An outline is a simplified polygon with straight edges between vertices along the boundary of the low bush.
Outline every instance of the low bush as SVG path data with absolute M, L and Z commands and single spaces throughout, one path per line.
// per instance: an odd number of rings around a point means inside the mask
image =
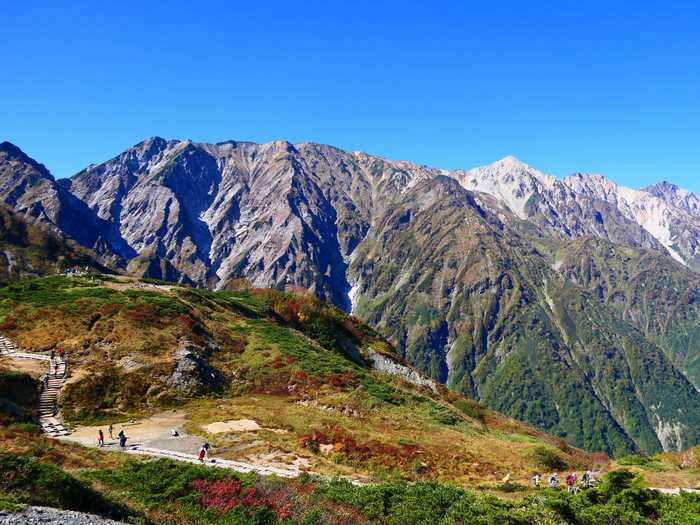
M 543 446 L 539 446 L 534 449 L 532 453 L 533 459 L 536 463 L 550 470 L 562 470 L 566 468 L 567 464 L 563 458 L 558 453 L 551 449 Z
M 21 457 L 11 453 L 0 453 L 0 492 L 9 502 L 36 505 L 41 505 L 59 508 L 99 514 L 121 519 L 133 514 L 128 509 L 109 500 L 95 491 L 87 484 L 73 477 L 54 465 L 40 463 L 35 459 L 27 457 Z
M 0 424 L 5 425 L 10 425 L 14 423 L 31 423 L 35 418 L 35 408 L 38 402 L 39 388 L 39 382 L 26 373 L 12 371 L 0 368 Z

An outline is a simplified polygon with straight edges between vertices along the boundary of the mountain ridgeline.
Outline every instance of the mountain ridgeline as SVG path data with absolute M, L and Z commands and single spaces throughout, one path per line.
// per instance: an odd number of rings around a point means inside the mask
M 302 287 L 363 319 L 388 337 L 403 357 L 424 373 L 504 413 L 536 425 L 585 448 L 616 454 L 684 449 L 700 442 L 700 274 L 700 199 L 666 182 L 641 190 L 625 189 L 598 175 L 578 174 L 558 181 L 511 157 L 475 170 L 452 172 L 315 144 L 226 142 L 207 144 L 151 138 L 101 164 L 92 165 L 68 179 L 55 180 L 45 168 L 8 143 L 0 144 L 0 199 L 14 211 L 92 250 L 102 263 L 144 275 L 223 289 L 243 278 L 260 287 Z

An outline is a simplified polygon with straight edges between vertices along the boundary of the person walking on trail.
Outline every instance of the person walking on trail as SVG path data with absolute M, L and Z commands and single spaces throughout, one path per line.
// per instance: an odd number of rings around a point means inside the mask
M 60 347 L 58 353 L 59 357 L 62 362 L 65 360 L 65 349 L 62 347 Z
M 104 445 L 104 434 L 101 428 L 98 431 L 98 445 L 99 447 L 103 447 Z
M 55 350 L 52 349 L 50 355 L 50 362 L 51 360 L 52 364 L 55 357 Z
M 113 434 L 113 426 L 111 423 L 108 428 L 108 431 L 110 439 L 114 439 Z
M 124 450 L 126 445 L 127 437 L 122 429 L 120 431 L 118 435 L 119 440 L 119 444 L 122 450 Z
M 206 451 L 203 444 L 202 448 L 201 446 L 200 448 L 198 458 L 201 463 L 204 463 L 205 455 L 206 455 Z
M 575 473 L 569 473 L 571 474 L 567 475 L 566 480 L 567 490 L 569 493 L 574 492 L 575 485 L 577 477 Z
M 531 480 L 532 486 L 536 488 L 540 488 L 541 478 L 540 474 L 536 472 L 532 477 Z
M 47 387 L 48 389 L 49 381 L 49 374 L 47 373 L 46 372 L 43 376 L 43 382 L 45 390 Z
M 557 488 L 558 486 L 558 475 L 557 473 L 553 473 L 550 477 L 549 482 L 549 486 L 552 488 Z
M 205 452 L 205 459 L 208 460 L 209 458 L 209 454 L 210 446 L 208 442 L 205 442 L 202 447 Z

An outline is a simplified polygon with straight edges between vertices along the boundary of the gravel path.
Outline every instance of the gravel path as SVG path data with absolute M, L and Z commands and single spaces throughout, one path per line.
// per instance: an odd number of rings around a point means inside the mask
M 0 511 L 0 525 L 127 525 L 123 522 L 119 522 L 100 517 L 95 515 L 71 511 L 60 510 L 46 507 L 28 507 L 19 512 L 11 513 L 4 511 Z

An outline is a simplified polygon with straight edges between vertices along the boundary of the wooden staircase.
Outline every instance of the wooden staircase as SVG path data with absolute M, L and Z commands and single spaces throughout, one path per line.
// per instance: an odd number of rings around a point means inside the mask
M 51 437 L 57 438 L 71 434 L 64 426 L 58 416 L 58 397 L 67 375 L 67 369 L 65 361 L 57 357 L 52 361 L 50 355 L 43 353 L 34 353 L 21 351 L 14 342 L 0 335 L 0 355 L 16 358 L 31 359 L 45 361 L 47 365 L 48 383 L 42 383 L 42 392 L 40 396 L 38 411 L 40 425 L 43 431 Z

